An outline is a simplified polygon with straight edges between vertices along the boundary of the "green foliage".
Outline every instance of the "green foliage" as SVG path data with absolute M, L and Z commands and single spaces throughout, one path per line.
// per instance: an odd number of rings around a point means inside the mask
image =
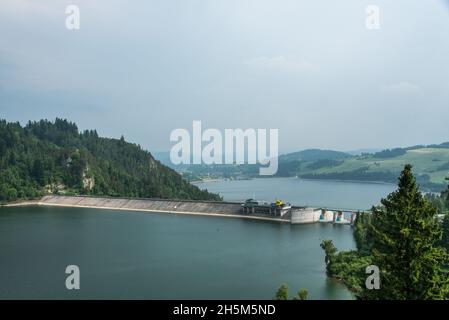
M 354 235 L 358 251 L 337 252 L 331 241 L 323 241 L 321 246 L 325 251 L 325 258 L 328 275 L 340 280 L 353 290 L 359 299 L 443 299 L 448 297 L 449 284 L 448 274 L 446 270 L 448 259 L 447 250 L 449 229 L 449 219 L 447 215 L 443 221 L 443 233 L 438 222 L 435 209 L 419 191 L 410 165 L 406 165 L 400 176 L 397 190 L 381 201 L 382 206 L 374 207 L 371 215 L 359 213 L 354 223 Z M 368 265 L 376 265 L 380 268 L 381 284 L 379 290 L 369 290 L 365 288 L 366 275 L 365 270 Z
M 298 161 L 309 161 L 328 160 L 332 160 L 350 158 L 351 156 L 350 154 L 342 152 L 330 150 L 310 149 L 300 151 L 287 154 L 279 156 L 279 162 Z
M 327 273 L 332 276 L 331 270 L 332 264 L 334 261 L 335 255 L 337 251 L 337 250 L 332 241 L 333 240 L 323 240 L 321 244 L 320 245 L 323 250 L 324 250 L 325 254 L 325 261 Z
M 382 207 L 373 207 L 373 216 L 369 231 L 373 238 L 372 253 L 373 264 L 380 268 L 381 276 L 381 288 L 377 290 L 364 290 L 365 299 L 440 299 L 445 298 L 448 292 L 448 275 L 442 272 L 441 267 L 447 260 L 447 255 L 444 249 L 436 245 L 441 240 L 441 230 L 436 217 L 436 210 L 422 195 L 419 191 L 411 169 L 411 165 L 406 165 L 399 179 L 398 190 L 390 194 L 386 199 L 381 199 Z
M 356 292 L 360 292 L 364 283 L 365 269 L 370 264 L 371 258 L 370 256 L 365 256 L 356 251 L 346 251 L 338 252 L 332 241 L 333 240 L 323 240 L 320 245 L 325 253 L 326 270 L 328 275 L 343 282 L 347 287 Z
M 311 179 L 339 180 L 369 181 L 376 181 L 393 182 L 396 178 L 396 174 L 392 172 L 386 171 L 370 171 L 370 167 L 366 166 L 352 171 L 335 172 L 323 173 L 310 173 L 301 175 L 302 178 Z
M 366 273 L 365 274 L 366 267 L 372 264 L 372 257 L 370 256 L 363 255 L 358 252 L 353 250 L 354 251 L 342 251 L 335 254 L 333 261 L 329 269 L 329 273 L 332 277 L 341 281 L 350 289 L 357 294 L 361 293 L 365 285 Z
M 449 185 L 448 188 L 439 194 L 440 195 L 433 193 L 427 193 L 425 196 L 428 201 L 436 208 L 439 214 L 444 214 L 449 213 Z M 447 177 L 446 180 L 449 180 Z
M 277 300 L 288 300 L 289 298 L 289 289 L 288 285 L 284 283 L 278 289 L 274 298 L 272 299 Z M 297 293 L 292 299 L 293 300 L 307 300 L 308 296 L 308 290 L 306 289 L 300 289 Z
M 412 148 L 386 150 L 373 154 L 366 154 L 358 156 L 353 156 L 342 160 L 341 164 L 318 168 L 310 171 L 307 165 L 302 166 L 298 171 L 292 174 L 305 178 L 314 179 L 349 180 L 364 181 L 379 181 L 393 183 L 397 181 L 397 177 L 403 169 L 405 164 L 410 163 L 414 165 L 416 178 L 421 187 L 427 190 L 438 191 L 445 187 L 444 178 L 447 174 L 447 160 L 449 157 L 449 144 L 445 143 L 440 145 L 420 146 L 410 147 Z M 279 164 L 280 171 L 285 164 L 280 159 Z
M 288 300 L 289 293 L 289 289 L 287 284 L 283 283 L 278 289 L 274 298 L 274 300 Z
M 49 193 L 103 195 L 111 196 L 171 198 L 205 200 L 222 200 L 219 196 L 200 189 L 190 184 L 173 170 L 164 166 L 153 158 L 151 154 L 137 145 L 126 142 L 123 137 L 119 139 L 100 138 L 95 130 L 87 130 L 81 133 L 75 124 L 66 120 L 57 119 L 53 122 L 43 120 L 36 122 L 29 122 L 24 128 L 18 123 L 8 123 L 4 120 L 0 120 L 0 201 L 10 201 L 18 199 L 33 198 Z
M 449 253 L 449 214 L 446 214 L 443 219 L 442 226 L 442 238 L 440 242 L 440 245 L 444 248 L 445 248 L 448 253 Z
M 438 214 L 443 214 L 449 212 L 449 204 L 445 195 L 444 192 L 440 195 L 437 195 L 433 193 L 429 193 L 425 195 L 425 197 L 437 210 Z
M 416 178 L 421 187 L 426 190 L 439 191 L 446 186 L 444 179 L 447 175 L 449 162 L 449 143 L 444 143 L 439 145 L 417 146 L 401 149 L 386 150 L 372 154 L 353 155 L 329 150 L 307 150 L 279 156 L 279 167 L 276 175 L 283 177 L 296 176 L 309 179 L 348 180 L 363 181 L 374 181 L 396 183 L 397 179 L 405 164 L 410 163 L 414 165 Z M 188 166 L 184 167 L 192 176 L 201 177 L 227 178 L 234 177 L 253 177 L 258 175 L 259 165 L 231 165 L 227 167 L 221 166 Z
M 446 190 L 442 192 L 440 196 L 436 197 L 431 197 L 430 199 L 432 204 L 437 207 L 439 213 L 444 215 L 442 223 L 442 238 L 439 243 L 449 254 L 449 185 Z M 446 270 L 449 266 L 447 265 L 445 266 Z M 449 178 L 445 179 L 449 180 Z
M 375 153 L 374 156 L 376 158 L 382 158 L 382 159 L 398 157 L 399 156 L 404 155 L 407 153 L 406 149 L 398 148 L 394 148 L 396 149 L 388 149 Z
M 372 240 L 369 235 L 367 231 L 371 220 L 371 214 L 364 212 L 358 212 L 354 221 L 353 228 L 353 233 L 355 240 L 357 249 L 359 253 L 363 255 L 367 255 L 371 253 Z
M 318 160 L 313 162 L 308 165 L 308 169 L 314 170 L 327 167 L 334 167 L 339 165 L 343 163 L 343 160 L 325 159 L 321 159 L 323 160 Z
M 306 289 L 301 289 L 297 292 L 296 296 L 293 297 L 293 300 L 307 300 L 308 298 L 308 290 Z

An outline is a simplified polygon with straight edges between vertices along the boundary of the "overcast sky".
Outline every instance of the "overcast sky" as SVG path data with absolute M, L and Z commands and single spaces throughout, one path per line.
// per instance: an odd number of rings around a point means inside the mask
M 101 135 L 113 137 L 124 135 L 127 140 L 138 143 L 151 151 L 169 150 L 172 144 L 169 139 L 170 133 L 175 128 L 191 129 L 193 120 L 201 120 L 204 128 L 279 128 L 280 152 L 293 151 L 312 147 L 347 150 L 428 144 L 449 141 L 449 0 L 326 0 L 161 0 L 157 1 L 75 0 L 0 0 L 0 118 L 24 123 L 28 120 L 62 117 L 75 121 L 81 129 L 96 128 Z M 80 30 L 68 30 L 65 26 L 65 6 L 76 3 L 80 9 Z M 365 8 L 372 3 L 380 8 L 380 30 L 367 30 Z

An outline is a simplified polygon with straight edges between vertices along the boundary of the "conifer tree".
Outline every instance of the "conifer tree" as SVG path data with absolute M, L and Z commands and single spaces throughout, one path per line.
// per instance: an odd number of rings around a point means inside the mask
M 441 244 L 446 250 L 449 254 L 449 213 L 445 214 L 445 215 L 443 219 L 442 226 L 442 237 Z
M 442 233 L 436 215 L 436 210 L 423 196 L 419 191 L 415 178 L 412 173 L 412 165 L 406 165 L 399 178 L 398 189 L 381 201 L 382 206 L 373 208 L 373 215 L 369 230 L 370 235 L 373 241 L 372 247 L 373 263 L 380 268 L 380 290 L 369 290 L 365 289 L 362 298 L 373 299 L 442 299 L 446 297 L 448 292 L 448 277 L 440 268 L 447 260 L 447 254 L 444 249 L 436 245 L 441 239 Z
M 274 298 L 274 300 L 288 300 L 289 293 L 289 289 L 287 284 L 284 283 L 279 287 L 277 293 L 276 291 L 276 295 Z
M 330 270 L 331 270 L 332 263 L 334 259 L 337 252 L 337 248 L 334 245 L 332 240 L 323 240 L 320 245 L 320 246 L 325 252 L 325 258 L 326 270 L 328 274 L 331 274 Z
M 306 289 L 301 289 L 297 292 L 296 296 L 293 297 L 293 300 L 307 300 L 308 298 L 308 290 Z

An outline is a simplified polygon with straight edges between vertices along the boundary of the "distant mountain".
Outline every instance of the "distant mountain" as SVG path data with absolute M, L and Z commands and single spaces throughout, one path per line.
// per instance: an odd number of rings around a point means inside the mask
M 46 194 L 78 194 L 132 197 L 149 197 L 212 200 L 221 200 L 219 196 L 202 190 L 190 184 L 178 173 L 155 160 L 151 154 L 135 144 L 126 142 L 123 137 L 119 139 L 100 138 L 95 130 L 80 132 L 75 124 L 66 120 L 56 119 L 55 122 L 44 120 L 28 123 L 24 128 L 18 123 L 10 123 L 0 119 L 0 201 L 6 201 L 36 197 Z
M 285 177 L 296 177 L 310 179 L 346 180 L 396 183 L 399 175 L 405 164 L 412 164 L 418 181 L 423 190 L 440 191 L 446 188 L 447 182 L 445 178 L 449 176 L 449 143 L 444 143 L 425 146 L 421 145 L 405 148 L 399 148 L 380 150 L 375 150 L 371 153 L 364 152 L 354 155 L 344 152 L 329 150 L 312 149 L 286 154 L 279 156 L 279 164 L 276 176 Z M 259 177 L 259 165 L 193 165 L 182 167 L 184 176 L 192 180 L 217 178 L 240 179 Z
M 369 154 L 378 152 L 384 150 L 380 148 L 362 148 L 364 149 L 359 149 L 347 151 L 345 152 L 347 153 L 354 156 L 365 154 Z
M 297 167 L 293 172 L 289 172 L 289 175 L 297 175 L 302 178 L 317 179 L 347 180 L 364 181 L 372 181 L 396 183 L 399 174 L 405 164 L 412 164 L 419 184 L 424 190 L 439 191 L 445 189 L 447 184 L 445 178 L 449 176 L 449 143 L 444 143 L 426 146 L 415 146 L 407 148 L 402 148 L 388 149 L 376 152 L 372 154 L 364 154 L 345 159 L 340 162 L 328 163 L 330 164 L 314 168 L 313 164 L 307 164 L 303 163 L 301 167 Z M 290 166 L 286 163 L 281 166 Z
M 312 149 L 309 149 L 301 151 L 287 154 L 279 156 L 279 162 L 298 161 L 306 161 L 327 160 L 332 160 L 350 158 L 351 156 L 350 154 L 343 152 L 330 150 Z

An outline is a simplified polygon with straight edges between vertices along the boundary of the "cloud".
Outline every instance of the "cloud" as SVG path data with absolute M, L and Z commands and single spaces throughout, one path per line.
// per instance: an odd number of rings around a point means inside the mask
M 380 90 L 382 93 L 391 94 L 407 95 L 411 94 L 415 94 L 417 93 L 421 90 L 419 86 L 413 83 L 407 82 L 398 82 L 400 83 L 395 83 L 387 85 L 383 85 Z
M 251 67 L 259 69 L 280 71 L 287 72 L 302 72 L 311 70 L 314 67 L 312 63 L 306 61 L 300 62 L 289 60 L 283 56 L 272 57 L 268 57 L 262 56 L 245 61 L 245 64 Z
M 2 0 L 2 5 L 0 8 L 0 13 L 11 14 L 15 15 L 20 14 L 32 14 L 36 15 L 45 14 L 56 14 L 58 7 L 54 7 L 54 2 L 43 1 L 27 0 Z

